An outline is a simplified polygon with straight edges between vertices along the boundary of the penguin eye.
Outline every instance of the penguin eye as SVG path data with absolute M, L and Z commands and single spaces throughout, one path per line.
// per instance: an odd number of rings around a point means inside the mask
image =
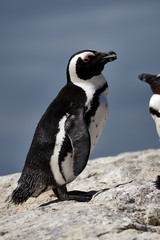
M 84 62 L 89 62 L 90 59 L 88 58 L 83 59 Z
M 84 63 L 85 62 L 86 63 L 90 61 L 94 58 L 95 58 L 95 54 L 91 53 L 88 54 L 82 59 Z
M 90 61 L 90 59 L 88 55 L 86 56 L 82 59 L 84 63 L 85 62 L 86 63 Z

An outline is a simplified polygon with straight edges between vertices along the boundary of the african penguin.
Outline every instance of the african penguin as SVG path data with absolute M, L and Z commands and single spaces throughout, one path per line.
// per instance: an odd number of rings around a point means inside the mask
M 117 57 L 115 52 L 111 51 L 107 52 L 99 52 L 91 50 L 83 50 L 73 55 L 68 62 L 67 71 L 67 83 L 61 90 L 57 96 L 49 106 L 39 122 L 34 135 L 29 151 L 27 155 L 25 164 L 16 189 L 12 193 L 11 201 L 17 204 L 23 203 L 30 197 L 37 197 L 43 192 L 51 188 L 59 200 L 65 200 L 88 201 L 92 198 L 91 194 L 79 191 L 67 191 L 66 184 L 71 182 L 82 172 L 86 165 L 90 154 L 94 147 L 100 135 L 106 121 L 108 113 L 108 105 L 107 101 L 108 85 L 103 75 L 101 74 L 106 63 L 116 60 Z
M 160 74 L 156 75 L 148 74 L 143 73 L 138 76 L 139 79 L 149 84 L 151 87 L 153 94 L 149 102 L 149 110 L 152 117 L 155 122 L 157 132 L 159 137 L 160 137 Z M 155 183 L 157 188 L 160 189 L 160 176 L 157 176 L 157 179 Z

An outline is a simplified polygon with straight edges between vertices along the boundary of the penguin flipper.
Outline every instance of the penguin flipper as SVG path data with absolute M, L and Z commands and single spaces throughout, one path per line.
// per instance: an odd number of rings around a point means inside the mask
M 74 175 L 77 176 L 82 172 L 85 167 L 87 163 L 90 152 L 90 135 L 87 127 L 86 122 L 84 118 L 84 109 L 82 108 L 78 108 L 75 113 L 74 115 L 70 115 L 66 121 L 65 126 L 65 130 L 71 142 L 72 147 L 73 151 L 73 167 Z

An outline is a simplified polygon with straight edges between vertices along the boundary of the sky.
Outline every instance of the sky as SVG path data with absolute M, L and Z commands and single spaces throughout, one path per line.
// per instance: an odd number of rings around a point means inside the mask
M 160 73 L 160 13 L 160 0 L 120 0 L 89 0 L 83 1 L 69 0 L 65 1 L 59 0 L 0 0 L 0 7 L 0 153 L 0 175 L 5 175 L 22 171 L 27 153 L 29 149 L 36 126 L 47 107 L 66 83 L 66 69 L 68 61 L 71 55 L 80 50 L 91 49 L 98 51 L 107 51 L 111 50 L 116 52 L 118 59 L 106 65 L 103 74 L 106 78 L 109 86 L 109 114 L 107 122 L 96 146 L 89 159 L 107 156 L 113 156 L 123 152 L 137 151 L 151 148 L 157 149 L 160 145 L 154 122 L 149 113 L 148 104 L 152 94 L 150 86 L 138 80 L 137 76 L 142 72 L 156 74 Z

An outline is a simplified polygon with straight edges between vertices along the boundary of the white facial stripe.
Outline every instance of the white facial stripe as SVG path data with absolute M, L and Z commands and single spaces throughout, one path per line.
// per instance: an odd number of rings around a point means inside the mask
M 72 79 L 77 80 L 75 79 L 79 80 L 79 79 L 76 73 L 76 65 L 78 58 L 84 59 L 87 55 L 90 55 L 94 53 L 87 51 L 89 52 L 84 52 L 74 56 L 71 60 L 69 66 L 69 72 L 71 80 L 72 82 Z
M 62 185 L 65 184 L 65 181 L 60 171 L 58 157 L 59 157 L 59 153 L 61 149 L 64 139 L 65 135 L 65 131 L 64 128 L 65 122 L 67 118 L 67 116 L 65 116 L 60 120 L 59 125 L 59 131 L 57 135 L 54 149 L 53 154 L 51 157 L 50 165 L 51 167 L 52 172 L 57 183 Z

